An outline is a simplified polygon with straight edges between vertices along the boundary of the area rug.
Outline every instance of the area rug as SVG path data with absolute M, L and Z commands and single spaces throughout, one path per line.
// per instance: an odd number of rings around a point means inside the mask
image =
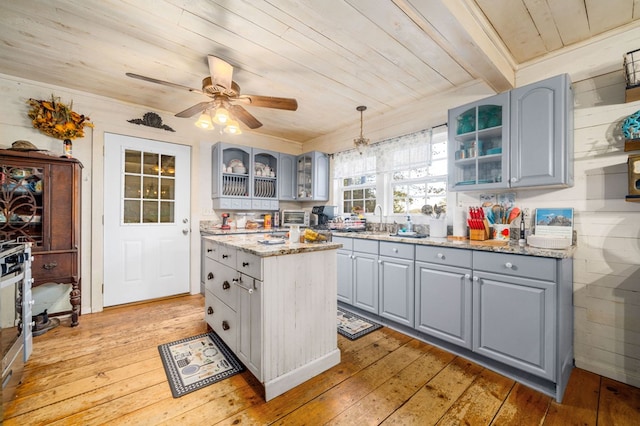
M 186 394 L 202 388 L 234 375 L 244 370 L 245 368 L 215 332 L 210 332 L 205 334 L 183 339 L 158 346 L 160 354 L 174 399 Z
M 346 337 L 351 340 L 354 340 L 382 327 L 382 325 L 369 320 L 347 311 L 338 309 L 337 314 L 337 325 L 338 333 Z

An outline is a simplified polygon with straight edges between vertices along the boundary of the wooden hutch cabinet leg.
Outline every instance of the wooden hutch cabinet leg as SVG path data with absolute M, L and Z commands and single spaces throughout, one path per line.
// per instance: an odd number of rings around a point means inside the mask
M 72 307 L 71 322 L 71 327 L 75 327 L 79 324 L 78 319 L 79 319 L 81 303 L 81 292 L 79 284 L 79 281 L 74 281 L 72 284 L 72 289 L 70 293 L 70 302 Z

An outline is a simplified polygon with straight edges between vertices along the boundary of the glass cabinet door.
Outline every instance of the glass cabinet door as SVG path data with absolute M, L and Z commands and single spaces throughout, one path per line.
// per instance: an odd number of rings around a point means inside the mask
M 313 157 L 310 155 L 303 155 L 298 157 L 297 164 L 297 199 L 309 199 L 313 197 L 312 189 L 313 175 Z
M 45 186 L 45 174 L 43 168 L 17 164 L 11 165 L 5 164 L 0 167 L 0 240 L 16 240 L 30 242 L 36 247 L 43 246 L 43 194 Z
M 451 190 L 462 190 L 500 188 L 508 188 L 508 160 L 509 148 L 508 144 L 509 108 L 509 100 L 508 93 L 503 93 L 478 102 L 450 110 L 449 115 L 449 185 Z

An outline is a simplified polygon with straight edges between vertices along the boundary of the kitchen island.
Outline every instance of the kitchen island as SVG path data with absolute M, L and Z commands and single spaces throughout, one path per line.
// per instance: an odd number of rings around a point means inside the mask
M 281 241 L 263 234 L 226 234 L 202 237 L 203 266 L 202 273 L 205 284 L 205 318 L 210 327 L 218 334 L 264 387 L 264 398 L 268 401 L 339 363 L 340 353 L 337 344 L 336 320 L 337 264 L 336 250 L 342 247 L 340 243 L 289 243 L 264 244 Z

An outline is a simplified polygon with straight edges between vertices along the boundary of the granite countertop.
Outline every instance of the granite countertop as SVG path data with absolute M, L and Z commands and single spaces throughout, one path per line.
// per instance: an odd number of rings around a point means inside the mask
M 285 242 L 280 244 L 263 244 L 257 241 L 262 240 L 273 239 L 280 240 L 271 235 L 265 234 L 263 229 L 262 234 L 253 233 L 249 234 L 245 233 L 240 234 L 227 231 L 223 234 L 221 233 L 214 235 L 203 235 L 203 238 L 212 240 L 222 245 L 242 250 L 261 257 L 288 255 L 318 251 L 325 250 L 333 250 L 341 248 L 343 244 L 332 242 L 304 243 L 292 243 L 284 239 Z
M 575 245 L 565 249 L 545 249 L 528 246 L 520 247 L 516 240 L 506 244 L 500 244 L 493 240 L 483 241 L 458 240 L 445 238 L 433 238 L 429 237 L 423 238 L 405 237 L 391 236 L 389 233 L 364 231 L 366 232 L 332 232 L 332 236 L 341 237 L 367 239 L 407 243 L 418 245 L 426 245 L 486 251 L 542 257 L 556 258 L 560 259 L 565 258 L 572 258 L 576 248 Z

